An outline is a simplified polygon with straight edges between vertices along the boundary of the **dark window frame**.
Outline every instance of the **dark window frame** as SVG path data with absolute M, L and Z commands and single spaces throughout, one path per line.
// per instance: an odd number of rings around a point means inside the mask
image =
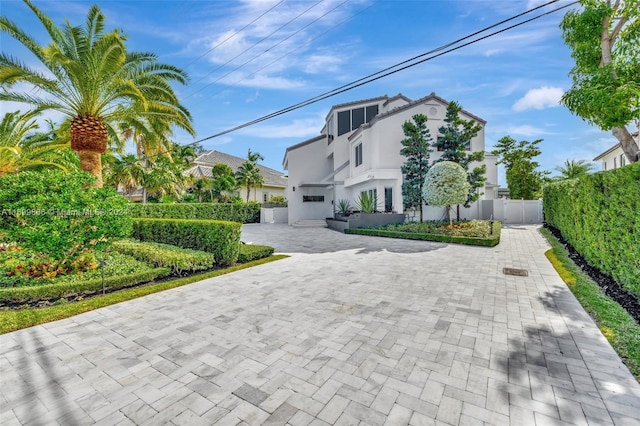
M 362 141 L 355 146 L 355 154 L 354 152 L 355 160 L 355 167 L 357 167 L 363 164 L 363 146 Z
M 306 202 L 324 202 L 325 200 L 325 196 L 323 195 L 304 195 L 302 196 L 303 200 L 301 201 Z

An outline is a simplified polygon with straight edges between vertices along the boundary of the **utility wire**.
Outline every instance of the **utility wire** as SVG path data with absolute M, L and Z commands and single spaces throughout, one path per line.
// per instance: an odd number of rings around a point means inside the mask
M 351 16 L 330 27 L 326 30 L 303 44 L 299 45 L 294 49 L 287 52 L 273 61 L 267 64 L 247 75 L 227 85 L 232 87 L 237 85 L 244 80 L 255 75 L 259 72 L 265 69 L 278 62 L 295 52 L 309 45 L 329 32 L 349 21 L 372 7 L 381 0 L 376 0 L 357 12 Z M 223 92 L 224 91 L 220 91 L 211 96 L 213 97 Z
M 206 55 L 225 43 L 229 40 L 234 37 L 260 19 L 274 9 L 284 2 L 286 0 L 281 0 L 263 13 L 240 29 L 234 32 L 229 36 L 208 50 L 202 54 L 197 58 L 185 66 L 188 67 L 193 64 Z
M 214 69 L 203 76 L 192 84 L 195 84 L 201 81 L 205 78 L 233 61 L 259 44 L 266 40 L 285 27 L 295 21 L 302 16 L 318 5 L 325 0 L 320 0 L 315 3 L 293 18 L 260 40 L 244 50 L 223 64 L 220 65 Z M 184 98 L 185 99 L 189 98 L 199 91 L 195 91 Z
M 323 14 L 317 18 L 280 41 L 274 45 L 271 46 L 259 54 L 251 58 L 245 62 L 241 64 L 232 70 L 229 71 L 215 80 L 209 83 L 197 91 L 185 97 L 184 99 L 187 99 L 214 84 L 250 63 L 267 53 L 315 23 L 340 7 L 345 4 L 349 0 L 344 0 L 344 1 L 328 11 Z
M 506 23 L 512 21 L 525 15 L 559 1 L 560 0 L 551 0 L 551 1 L 486 27 L 471 34 L 401 62 L 356 80 L 334 89 L 278 111 L 274 112 L 275 116 L 306 106 L 327 98 L 347 91 L 362 85 L 357 83 L 365 81 L 372 82 L 380 78 L 371 79 L 374 77 L 401 66 L 437 52 L 442 51 L 463 41 Z M 537 19 L 562 8 L 551 11 L 533 18 Z M 383 78 L 396 72 L 394 72 L 382 75 Z M 567 7 L 577 3 L 577 1 L 562 7 Z M 520 25 L 529 22 L 533 19 L 521 22 Z M 417 65 L 426 61 L 420 61 L 411 66 Z M 271 114 L 260 118 L 271 118 Z M 501 33 L 497 32 L 490 35 L 491 36 Z M 484 37 L 475 41 L 479 41 L 488 37 Z M 463 47 L 472 43 L 468 43 L 460 47 Z M 251 121 L 249 125 L 256 124 Z M 406 67 L 399 69 L 402 70 L 408 68 Z M 510 29 L 516 26 L 513 26 L 506 29 Z M 440 55 L 429 58 L 432 59 Z
M 459 41 L 468 39 L 474 35 L 470 35 L 462 38 L 455 42 L 449 43 L 408 60 L 403 61 L 399 63 L 345 85 L 299 103 L 258 118 L 198 140 L 181 146 L 188 146 L 193 145 L 231 133 L 250 126 L 304 107 L 336 95 L 370 83 L 415 66 L 486 39 L 510 30 L 577 4 L 580 1 L 575 1 L 504 28 L 475 39 L 455 47 L 447 48 Z M 477 35 L 503 23 L 507 22 L 546 6 L 557 2 L 560 0 L 554 0 L 507 19 L 478 31 L 472 34 Z M 424 58 L 419 61 L 409 64 L 397 69 L 398 66 L 406 64 L 417 58 Z M 147 159 L 156 157 L 163 154 L 159 153 L 152 156 L 144 157 Z M 423 57 L 436 52 L 440 52 L 431 56 Z

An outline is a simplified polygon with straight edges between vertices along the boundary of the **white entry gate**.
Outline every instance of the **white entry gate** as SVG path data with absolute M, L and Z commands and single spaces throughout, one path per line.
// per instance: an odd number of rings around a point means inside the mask
M 482 200 L 482 219 L 491 219 L 498 220 L 505 224 L 538 224 L 543 222 L 542 200 L 522 200 L 496 199 L 494 200 Z

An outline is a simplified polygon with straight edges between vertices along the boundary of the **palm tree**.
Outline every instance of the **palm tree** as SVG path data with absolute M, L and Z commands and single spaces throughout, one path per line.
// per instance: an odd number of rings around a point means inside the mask
M 260 187 L 264 184 L 264 179 L 257 165 L 257 160 L 264 160 L 263 156 L 257 152 L 253 152 L 249 149 L 248 151 L 247 160 L 240 166 L 236 172 L 236 180 L 239 185 L 246 186 L 247 192 L 247 202 L 249 201 L 250 191 L 252 187 Z
M 130 201 L 132 195 L 144 181 L 146 172 L 145 168 L 141 165 L 137 158 L 133 153 L 118 157 L 112 156 L 107 160 L 108 166 L 106 174 L 105 182 L 108 186 L 112 186 L 117 189 L 121 189 L 124 194 L 128 196 Z
M 21 114 L 19 110 L 15 112 L 6 113 L 0 123 L 0 175 L 18 172 L 29 169 L 58 168 L 66 171 L 75 166 L 66 154 L 70 151 L 68 143 L 62 143 L 53 135 L 53 129 L 45 133 L 34 133 L 39 127 L 35 120 L 36 113 L 32 112 Z
M 42 46 L 6 17 L 0 15 L 0 29 L 22 44 L 38 59 L 49 73 L 43 73 L 4 53 L 0 53 L 0 100 L 32 104 L 36 113 L 48 110 L 54 110 L 62 113 L 71 119 L 71 148 L 79 153 L 81 169 L 96 175 L 96 186 L 102 186 L 101 153 L 105 152 L 109 139 L 113 143 L 121 143 L 120 132 L 123 122 L 148 135 L 153 135 L 155 126 L 166 130 L 174 124 L 193 134 L 190 114 L 179 102 L 170 84 L 173 80 L 183 84 L 188 80 L 186 74 L 178 68 L 157 62 L 157 56 L 151 53 L 127 52 L 124 44 L 126 37 L 117 30 L 105 33 L 104 26 L 105 17 L 96 5 L 89 9 L 85 27 L 73 27 L 68 21 L 60 28 L 28 0 L 23 0 L 35 14 L 51 38 L 51 44 Z M 27 83 L 27 89 L 15 91 L 10 88 L 17 83 Z M 43 96 L 33 94 L 34 87 Z
M 588 163 L 584 160 L 566 160 L 563 166 L 556 167 L 555 169 L 561 173 L 560 179 L 571 179 L 583 177 L 588 175 L 593 169 L 593 163 Z

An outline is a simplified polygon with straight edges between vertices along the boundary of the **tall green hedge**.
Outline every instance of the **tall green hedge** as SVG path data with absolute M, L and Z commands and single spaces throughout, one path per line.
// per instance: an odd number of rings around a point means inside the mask
M 178 204 L 130 203 L 129 210 L 133 217 L 146 218 L 196 219 L 211 220 L 223 220 L 244 223 L 255 223 L 259 222 L 260 216 L 260 204 L 255 202 L 247 203 L 176 203 Z
M 213 254 L 217 264 L 225 266 L 235 264 L 238 258 L 239 252 L 241 229 L 241 224 L 236 222 L 207 220 L 138 218 L 133 220 L 133 237 L 140 240 L 169 244 L 184 248 L 206 251 Z
M 565 239 L 592 265 L 610 275 L 625 288 L 640 296 L 640 163 L 617 169 L 598 173 L 579 179 L 563 181 L 547 185 L 544 189 L 543 205 L 546 222 L 560 231 Z

